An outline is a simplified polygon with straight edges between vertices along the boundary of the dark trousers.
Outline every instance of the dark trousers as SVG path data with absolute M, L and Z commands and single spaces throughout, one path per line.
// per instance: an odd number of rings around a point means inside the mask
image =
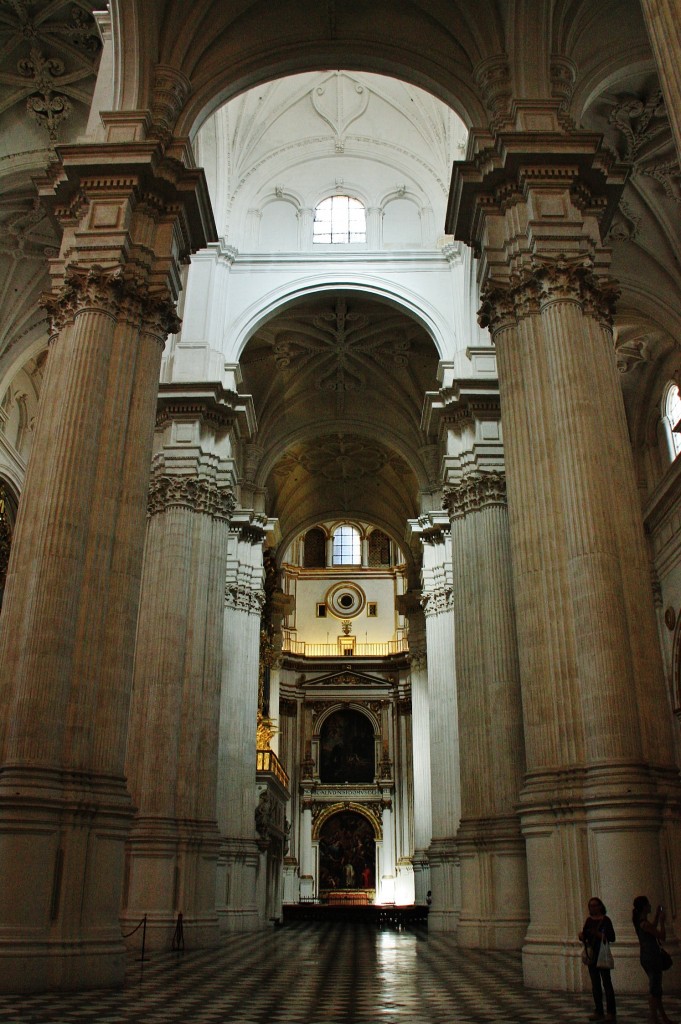
M 607 1013 L 615 1016 L 616 1012 L 615 996 L 611 978 L 611 971 L 606 969 L 598 969 L 597 967 L 589 965 L 588 969 L 591 981 L 594 1001 L 597 1013 L 603 1013 L 603 989 L 605 992 Z

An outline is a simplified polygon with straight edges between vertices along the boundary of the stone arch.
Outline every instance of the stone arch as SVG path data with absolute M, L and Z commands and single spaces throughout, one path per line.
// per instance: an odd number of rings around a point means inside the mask
M 330 805 L 321 812 L 314 821 L 312 835 L 313 841 L 318 841 L 321 828 L 332 817 L 342 811 L 352 811 L 361 815 L 369 821 L 374 830 L 375 839 L 378 841 L 382 840 L 382 827 L 379 819 L 370 808 L 363 804 L 352 801 L 346 801 L 335 803 Z
M 426 330 L 433 342 L 440 358 L 452 347 L 452 327 L 423 297 L 407 288 L 397 289 L 395 285 L 372 275 L 357 279 L 332 280 L 321 270 L 308 278 L 285 284 L 253 303 L 234 325 L 236 359 L 240 358 L 251 337 L 267 322 L 287 307 L 302 299 L 328 291 L 339 293 L 349 293 L 354 292 L 381 299 L 410 316 Z

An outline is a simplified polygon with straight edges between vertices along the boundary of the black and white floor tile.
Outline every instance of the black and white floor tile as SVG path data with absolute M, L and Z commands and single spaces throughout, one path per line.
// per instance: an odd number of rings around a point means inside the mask
M 269 932 L 234 935 L 221 950 L 155 954 L 143 966 L 131 958 L 123 990 L 16 997 L 0 996 L 0 1021 L 4 1024 L 312 1024 L 537 1024 L 579 1024 L 586 1021 L 593 1005 L 588 994 L 536 992 L 523 989 L 520 955 L 513 952 L 488 953 L 460 950 L 451 936 L 378 930 L 349 923 L 299 923 Z M 637 1024 L 646 1020 L 645 979 L 642 974 L 641 995 L 618 997 L 619 1024 Z M 681 999 L 669 998 L 664 1001 L 671 1018 L 681 1019 Z

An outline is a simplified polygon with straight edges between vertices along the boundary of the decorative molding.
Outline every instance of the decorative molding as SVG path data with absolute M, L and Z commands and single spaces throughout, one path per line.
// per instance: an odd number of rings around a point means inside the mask
M 361 436 L 350 434 L 336 434 L 319 437 L 296 451 L 290 451 L 279 460 L 274 471 L 277 477 L 288 477 L 297 467 L 303 467 L 311 476 L 320 477 L 329 482 L 340 482 L 374 477 L 385 468 L 391 468 L 399 477 L 407 477 L 411 472 L 405 461 L 398 455 L 378 443 L 374 443 Z
M 493 130 L 498 130 L 509 122 L 512 93 L 510 67 L 508 58 L 504 53 L 486 59 L 474 69 L 474 79 L 480 89 L 485 107 L 488 113 L 490 126 Z
M 260 616 L 265 602 L 265 593 L 261 590 L 254 590 L 246 584 L 237 584 L 230 581 L 226 584 L 225 591 L 225 607 L 235 610 L 244 611 L 251 614 Z
M 75 105 L 87 108 L 94 88 L 101 43 L 94 17 L 71 0 L 54 0 L 48 5 L 36 3 L 31 0 L 3 0 L 3 28 L 13 37 L 14 45 L 5 47 L 6 56 L 0 56 L 0 73 L 7 88 L 4 109 L 24 102 L 28 116 L 48 134 L 52 146 L 57 141 L 61 125 L 71 117 Z M 16 60 L 15 54 L 17 46 L 26 46 L 23 56 Z
M 191 84 L 188 78 L 180 71 L 172 67 L 164 65 L 157 65 L 155 69 L 154 89 L 151 107 L 152 123 L 149 134 L 153 138 L 157 138 L 166 144 L 172 137 L 174 128 L 180 113 L 191 91 Z
M 650 362 L 650 351 L 648 341 L 644 338 L 622 340 L 616 339 L 615 343 L 616 359 L 618 370 L 622 373 L 627 373 L 634 367 L 642 363 Z
M 506 507 L 506 480 L 504 474 L 494 471 L 482 473 L 474 472 L 464 477 L 462 481 L 455 486 L 445 490 L 443 496 L 443 506 L 449 513 L 452 519 L 459 518 L 478 512 L 490 507 Z
M 606 236 L 607 242 L 630 242 L 637 241 L 640 235 L 642 218 L 632 212 L 630 205 L 622 198 L 615 214 L 610 228 Z
M 43 263 L 46 258 L 52 258 L 58 255 L 58 249 L 55 244 L 49 244 L 48 240 L 37 232 L 38 227 L 47 228 L 46 213 L 38 197 L 21 202 L 21 209 L 16 209 L 8 216 L 0 221 L 0 255 L 8 255 L 17 263 L 26 260 L 37 260 Z M 51 236 L 49 241 L 57 241 Z M 0 217 L 3 212 L 0 206 Z M 51 230 L 48 235 L 53 236 Z
M 440 614 L 453 612 L 454 606 L 454 597 L 452 588 L 444 586 L 428 592 L 424 592 L 421 601 L 426 617 L 435 616 Z
M 562 55 L 553 54 L 550 61 L 550 78 L 552 95 L 560 101 L 558 112 L 558 119 L 564 129 L 569 130 L 574 130 L 576 126 L 574 120 L 569 113 L 569 109 L 574 89 L 576 78 L 576 66 L 573 61 Z
M 113 318 L 127 321 L 137 325 L 141 333 L 153 334 L 162 345 L 169 334 L 176 333 L 182 324 L 175 312 L 175 305 L 168 292 L 161 294 L 151 292 L 138 276 L 127 275 L 123 268 L 105 269 L 96 264 L 86 269 L 73 264 L 66 267 L 64 283 L 58 291 L 44 294 L 40 303 L 47 312 L 51 323 L 50 336 L 57 334 L 79 314 L 89 311 L 105 313 Z
M 620 155 L 622 160 L 628 163 L 635 164 L 649 144 L 670 131 L 661 89 L 645 100 L 634 97 L 628 97 L 615 105 L 609 113 L 608 122 L 620 131 L 625 144 L 620 147 Z
M 230 489 L 218 487 L 213 481 L 187 476 L 178 477 L 168 475 L 159 470 L 156 475 L 152 468 L 152 477 L 149 490 L 148 503 L 148 515 L 152 516 L 166 511 L 171 508 L 181 507 L 197 513 L 210 515 L 215 518 L 229 520 L 236 503 L 234 495 Z
M 613 280 L 600 277 L 595 273 L 593 256 L 586 254 L 572 256 L 561 253 L 554 256 L 534 256 L 529 268 L 506 284 L 496 281 L 489 281 L 482 294 L 477 323 L 482 327 L 489 327 L 493 335 L 505 327 L 513 326 L 524 317 L 538 314 L 551 303 L 571 301 L 579 304 L 584 314 L 592 317 L 608 328 L 612 328 L 616 302 L 620 294 L 619 288 Z
M 675 154 L 666 160 L 660 160 L 661 148 L 673 150 L 671 129 L 661 89 L 645 99 L 636 97 L 624 97 L 611 110 L 607 121 L 620 132 L 621 138 L 619 150 L 622 160 L 632 165 L 632 174 L 652 178 L 661 184 L 666 196 L 676 202 L 681 204 L 681 168 Z

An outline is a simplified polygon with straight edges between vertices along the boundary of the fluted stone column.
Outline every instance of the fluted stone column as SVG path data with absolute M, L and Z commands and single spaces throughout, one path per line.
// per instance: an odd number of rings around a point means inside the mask
M 53 292 L 46 302 L 53 324 L 51 349 L 33 448 L 12 548 L 0 628 L 0 873 L 3 895 L 0 899 L 0 989 L 14 991 L 111 985 L 123 982 L 124 952 L 119 922 L 125 840 L 133 811 L 124 778 L 124 760 L 144 532 L 145 505 L 161 351 L 167 334 L 178 329 L 173 307 L 179 276 L 178 260 L 214 230 L 202 173 L 182 166 L 181 154 L 166 164 L 157 143 L 64 146 L 38 191 L 65 227 L 59 260 L 52 260 Z
M 453 183 L 450 230 L 484 249 L 486 285 L 480 323 L 490 327 L 496 345 L 502 410 L 523 703 L 527 772 L 521 796 L 521 823 L 526 840 L 531 917 L 523 952 L 525 982 L 534 987 L 579 988 L 584 984 L 576 936 L 588 897 L 596 890 L 621 926 L 618 945 L 618 988 L 631 991 L 639 986 L 638 948 L 626 930 L 632 894 L 647 891 L 655 901 L 678 907 L 681 881 L 671 866 L 679 861 L 679 788 L 662 669 L 638 497 L 611 332 L 614 289 L 606 276 L 609 252 L 601 246 L 599 232 L 620 195 L 623 179 L 594 136 L 579 132 L 564 136 L 557 131 L 544 139 L 506 132 L 484 158 L 463 164 Z
M 124 931 L 130 932 L 142 917 L 147 916 L 146 941 L 149 948 L 169 949 L 178 913 L 182 913 L 186 938 L 193 948 L 215 945 L 218 941 L 215 893 L 219 836 L 216 820 L 217 754 L 223 637 L 224 581 L 236 474 L 231 460 L 235 413 L 244 400 L 218 386 L 165 386 L 161 390 L 157 420 L 157 449 L 153 462 L 126 772 L 137 812 L 128 844 L 126 896 L 122 918 Z
M 455 620 L 461 776 L 461 822 L 456 840 L 461 863 L 462 906 L 457 938 L 460 945 L 487 948 L 520 948 L 527 928 L 528 908 L 525 851 L 517 806 L 524 770 L 521 697 L 511 575 L 511 565 L 504 475 L 496 469 L 477 469 L 461 475 L 445 494 L 452 521 Z
M 428 853 L 432 896 L 429 918 L 429 928 L 440 931 L 455 931 L 458 925 L 460 910 L 460 870 L 455 838 L 460 818 L 460 775 L 457 682 L 455 673 L 451 543 L 449 518 L 445 514 L 431 513 L 419 519 L 414 531 L 420 533 L 423 544 L 422 599 L 425 613 L 428 679 L 432 818 L 432 837 Z
M 260 926 L 257 901 L 257 879 L 259 855 L 255 832 L 255 776 L 260 628 L 264 594 L 263 544 L 265 521 L 254 513 L 238 512 L 233 516 L 230 533 L 225 590 L 224 633 L 220 719 L 217 812 L 220 840 L 217 883 L 217 908 L 221 932 L 255 930 Z
M 681 161 L 681 13 L 678 0 L 640 0 L 652 47 L 674 137 L 679 161 Z

